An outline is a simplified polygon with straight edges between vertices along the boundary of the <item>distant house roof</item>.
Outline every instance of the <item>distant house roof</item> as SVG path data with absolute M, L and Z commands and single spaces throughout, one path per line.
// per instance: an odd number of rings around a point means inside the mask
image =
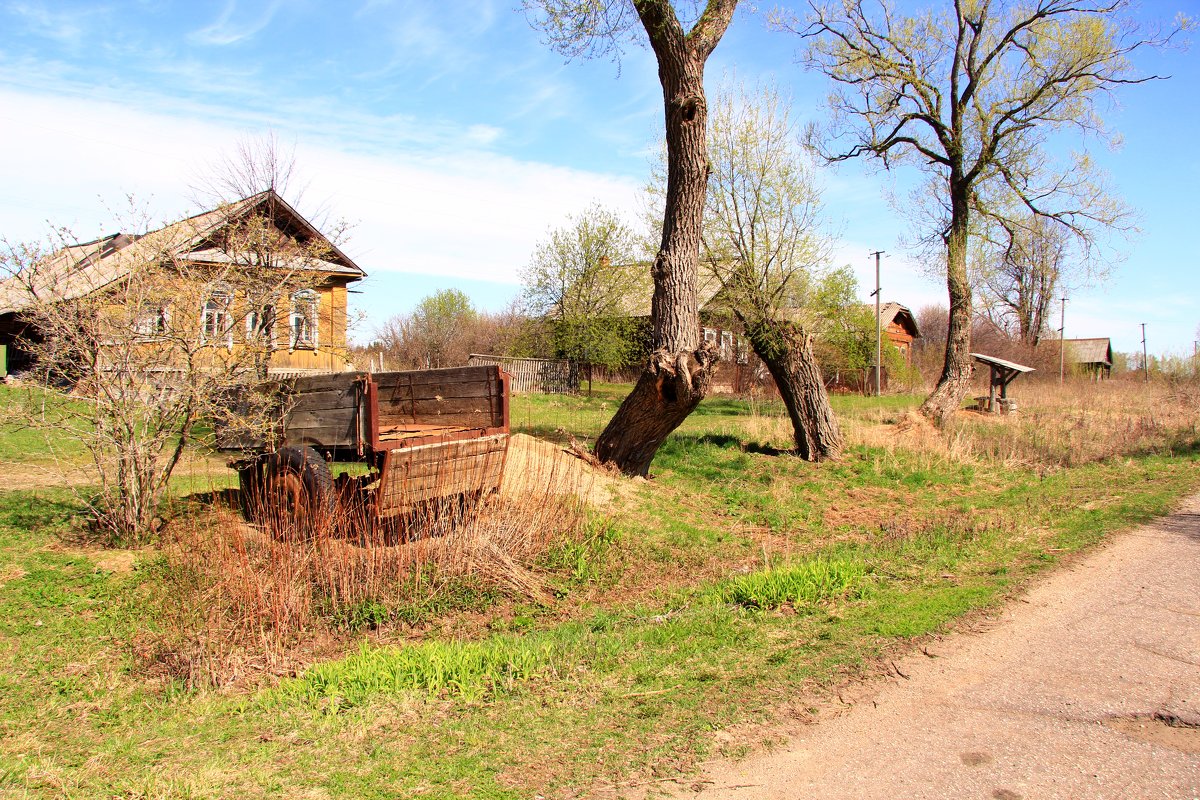
M 1064 339 L 1066 361 L 1075 364 L 1096 364 L 1110 367 L 1114 364 L 1110 338 L 1086 338 L 1082 339 Z
M 637 270 L 638 274 L 633 283 L 637 288 L 623 297 L 620 302 L 622 312 L 632 318 L 650 318 L 654 286 L 650 273 L 651 263 L 645 262 L 627 265 L 612 265 L 612 269 Z M 710 269 L 700 269 L 697 274 L 697 297 L 699 310 L 704 310 L 711 305 L 721 291 L 721 281 Z
M 905 329 L 913 338 L 920 338 L 920 333 L 915 318 L 910 309 L 903 305 L 895 302 L 885 302 L 880 309 L 880 325 L 884 328 L 895 322 Z M 874 306 L 870 305 L 871 310 L 874 314 Z
M 62 300 L 76 299 L 97 291 L 127 276 L 138 266 L 169 256 L 200 263 L 247 263 L 242 255 L 234 258 L 215 245 L 218 234 L 232 223 L 262 209 L 283 233 L 301 240 L 318 239 L 328 246 L 325 260 L 294 259 L 274 266 L 291 269 L 304 269 L 348 276 L 354 281 L 365 276 L 365 272 L 273 190 L 267 190 L 228 205 L 193 216 L 146 234 L 134 235 L 118 233 L 95 240 L 63 247 L 38 264 L 32 287 L 19 276 L 0 282 L 0 314 L 18 311 L 30 305 L 39 296 Z

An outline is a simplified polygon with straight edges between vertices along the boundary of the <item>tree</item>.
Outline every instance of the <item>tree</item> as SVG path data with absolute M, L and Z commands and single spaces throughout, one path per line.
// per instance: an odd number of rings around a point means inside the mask
M 539 243 L 523 275 L 524 295 L 532 313 L 545 317 L 553 326 L 553 341 L 558 355 L 584 364 L 618 368 L 628 363 L 635 351 L 634 323 L 630 314 L 630 300 L 647 288 L 649 278 L 645 263 L 638 261 L 638 241 L 632 229 L 614 212 L 594 204 L 580 215 L 569 218 L 567 226 L 551 231 L 547 239 Z M 589 395 L 591 390 L 591 372 L 589 368 Z
M 1049 328 L 1053 302 L 1057 293 L 1072 272 L 1069 260 L 1072 255 L 1070 238 L 1065 230 L 1038 216 L 1029 216 L 1022 219 L 1005 219 L 998 225 L 1000 235 L 986 245 L 985 265 L 981 277 L 985 308 L 994 321 L 1014 334 L 1024 344 L 1034 348 Z
M 814 353 L 827 379 L 832 371 L 854 373 L 859 380 L 864 391 L 868 390 L 871 369 L 876 361 L 876 320 L 873 308 L 860 302 L 858 283 L 850 267 L 845 266 L 828 271 L 816 282 L 805 305 L 809 313 L 809 329 L 815 334 Z M 893 344 L 885 339 L 882 343 L 883 365 L 893 372 L 904 366 L 902 357 Z
M 709 389 L 716 351 L 701 344 L 697 290 L 697 274 L 708 168 L 706 148 L 707 103 L 704 86 L 704 66 L 730 23 L 738 0 L 709 0 L 686 32 L 670 0 L 599 0 L 583 3 L 572 0 L 525 0 L 525 10 L 551 47 L 568 57 L 617 53 L 633 28 L 634 13 L 655 55 L 663 94 L 667 153 L 667 182 L 661 240 L 651 271 L 654 286 L 651 309 L 651 355 L 632 392 L 626 398 L 595 443 L 595 455 L 600 461 L 613 464 L 629 475 L 647 475 L 654 454 L 668 435 L 691 413 Z
M 710 115 L 708 152 L 711 166 L 704 226 L 704 258 L 721 282 L 723 301 L 742 326 L 755 352 L 769 369 L 791 419 L 797 453 L 806 460 L 818 461 L 836 457 L 842 449 L 842 439 L 813 350 L 814 328 L 818 321 L 808 297 L 819 277 L 820 261 L 827 255 L 828 241 L 817 229 L 820 195 L 799 149 L 788 107 L 773 89 L 764 89 L 751 97 L 743 87 L 721 93 Z
M 478 315 L 467 295 L 461 290 L 452 288 L 440 290 L 422 299 L 414 309 L 411 320 L 417 340 L 423 343 L 425 351 L 425 368 L 433 368 L 464 364 L 468 353 L 455 352 L 450 346 L 458 332 L 473 325 Z
M 411 312 L 395 315 L 376 329 L 371 344 L 356 348 L 355 357 L 358 363 L 371 365 L 372 370 L 425 369 L 435 366 L 465 365 L 472 353 L 506 356 L 543 356 L 541 325 L 529 317 L 519 303 L 515 301 L 502 311 L 491 313 L 475 309 L 462 291 L 449 289 L 424 297 Z
M 1136 74 L 1129 57 L 1141 48 L 1165 44 L 1174 34 L 1147 33 L 1125 17 L 1132 0 L 943 0 L 938 8 L 907 17 L 897 15 L 888 1 L 847 0 L 828 5 L 813 3 L 806 25 L 786 18 L 780 24 L 806 37 L 803 61 L 834 81 L 829 129 L 812 136 L 828 158 L 835 161 L 864 156 L 880 159 L 885 168 L 909 160 L 929 174 L 934 206 L 925 208 L 938 222 L 926 235 L 944 249 L 949 307 L 947 345 L 940 380 L 920 410 L 938 421 L 959 409 L 971 376 L 970 340 L 972 291 L 967 272 L 967 256 L 976 214 L 997 220 L 1015 212 L 1035 216 L 1088 244 L 1098 230 L 1121 222 L 1125 211 L 1109 197 L 1086 155 L 1076 155 L 1065 165 L 1048 150 L 1047 135 L 1065 130 L 1104 135 L 1098 105 L 1118 86 L 1153 79 Z

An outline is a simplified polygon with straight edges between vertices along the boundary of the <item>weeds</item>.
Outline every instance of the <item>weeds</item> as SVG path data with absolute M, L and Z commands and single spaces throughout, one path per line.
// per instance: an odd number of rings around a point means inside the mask
M 816 606 L 821 603 L 834 600 L 852 600 L 862 597 L 867 591 L 868 568 L 863 562 L 844 558 L 830 559 L 819 557 L 750 574 L 733 579 L 723 588 L 721 595 L 726 601 L 751 609 L 775 609 L 787 604 L 795 606 Z
M 338 661 L 312 666 L 296 679 L 286 681 L 264 702 L 297 701 L 333 712 L 357 706 L 376 695 L 397 695 L 412 692 L 474 700 L 513 690 L 519 685 L 547 669 L 553 663 L 553 652 L 549 646 L 532 647 L 522 638 L 496 637 L 482 642 L 448 642 L 432 641 L 400 648 L 373 648 L 364 643 L 356 654 Z
M 505 596 L 542 605 L 551 601 L 551 592 L 539 568 L 552 546 L 561 554 L 576 552 L 576 569 L 584 569 L 604 530 L 590 525 L 579 502 L 548 490 L 562 485 L 553 475 L 542 475 L 542 490 L 470 501 L 459 496 L 418 504 L 399 521 L 373 521 L 363 508 L 345 505 L 311 511 L 300 524 L 266 510 L 262 527 L 248 526 L 229 507 L 196 507 L 173 524 L 162 548 L 160 601 L 166 625 L 156 641 L 142 644 L 152 668 L 160 668 L 191 686 L 223 685 L 252 673 L 288 674 L 305 660 L 305 650 L 341 639 L 343 634 L 393 623 L 417 626 L 452 609 L 484 609 Z

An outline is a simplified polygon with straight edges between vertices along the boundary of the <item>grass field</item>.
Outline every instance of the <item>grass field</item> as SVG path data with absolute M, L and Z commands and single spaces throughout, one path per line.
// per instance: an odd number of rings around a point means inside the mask
M 165 649 L 181 610 L 164 589 L 182 586 L 166 546 L 130 551 L 90 547 L 70 488 L 27 481 L 0 493 L 0 797 L 569 797 L 634 792 L 692 768 L 714 752 L 735 757 L 772 744 L 777 717 L 822 707 L 840 683 L 880 673 L 887 655 L 995 606 L 1032 577 L 1109 534 L 1170 510 L 1180 497 L 1199 489 L 1197 410 L 1176 388 L 1114 384 L 1029 388 L 1020 417 L 1003 420 L 966 415 L 941 432 L 913 420 L 917 397 L 834 398 L 851 447 L 839 462 L 816 466 L 779 453 L 790 431 L 775 402 L 710 398 L 660 450 L 649 481 L 623 481 L 612 505 L 585 512 L 575 537 L 551 538 L 529 568 L 549 591 L 539 600 L 488 581 L 410 577 L 399 605 L 364 602 L 321 616 L 288 642 L 287 660 L 273 660 L 243 639 L 215 686 L 187 680 L 176 661 L 188 654 Z M 628 387 L 603 385 L 590 397 L 521 397 L 514 402 L 513 428 L 559 441 L 593 438 Z M 76 459 L 67 440 L 52 449 L 9 419 L 0 418 L 0 460 L 8 474 Z M 230 485 L 204 459 L 176 488 L 180 496 Z M 226 512 L 181 499 L 176 513 L 205 521 Z M 186 598 L 195 608 L 224 608 L 209 586 Z

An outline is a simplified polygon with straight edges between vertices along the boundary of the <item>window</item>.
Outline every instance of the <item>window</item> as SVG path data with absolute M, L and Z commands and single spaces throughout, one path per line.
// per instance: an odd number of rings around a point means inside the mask
M 702 338 L 705 343 L 711 342 L 715 344 L 717 343 L 717 333 L 716 329 L 705 327 L 702 330 Z
M 312 290 L 303 290 L 295 293 L 291 296 L 292 306 L 290 317 L 291 349 L 317 349 L 318 343 L 318 294 Z
M 749 355 L 750 349 L 748 341 L 745 337 L 739 336 L 737 339 L 737 351 L 736 358 L 738 364 L 749 364 Z
M 275 343 L 275 332 L 276 310 L 274 304 L 266 304 L 258 308 L 251 310 L 246 316 L 246 341 L 252 344 L 261 345 L 273 350 Z
M 721 336 L 719 358 L 724 361 L 732 360 L 733 356 L 733 333 L 729 331 L 722 331 Z
M 230 311 L 230 306 L 232 299 L 232 291 L 224 285 L 217 285 L 211 291 L 208 299 L 203 306 L 201 326 L 201 344 L 223 344 L 232 349 L 232 323 Z
M 133 325 L 134 331 L 138 336 L 151 338 L 165 335 L 170 329 L 170 313 L 168 307 L 148 304 L 142 308 Z

